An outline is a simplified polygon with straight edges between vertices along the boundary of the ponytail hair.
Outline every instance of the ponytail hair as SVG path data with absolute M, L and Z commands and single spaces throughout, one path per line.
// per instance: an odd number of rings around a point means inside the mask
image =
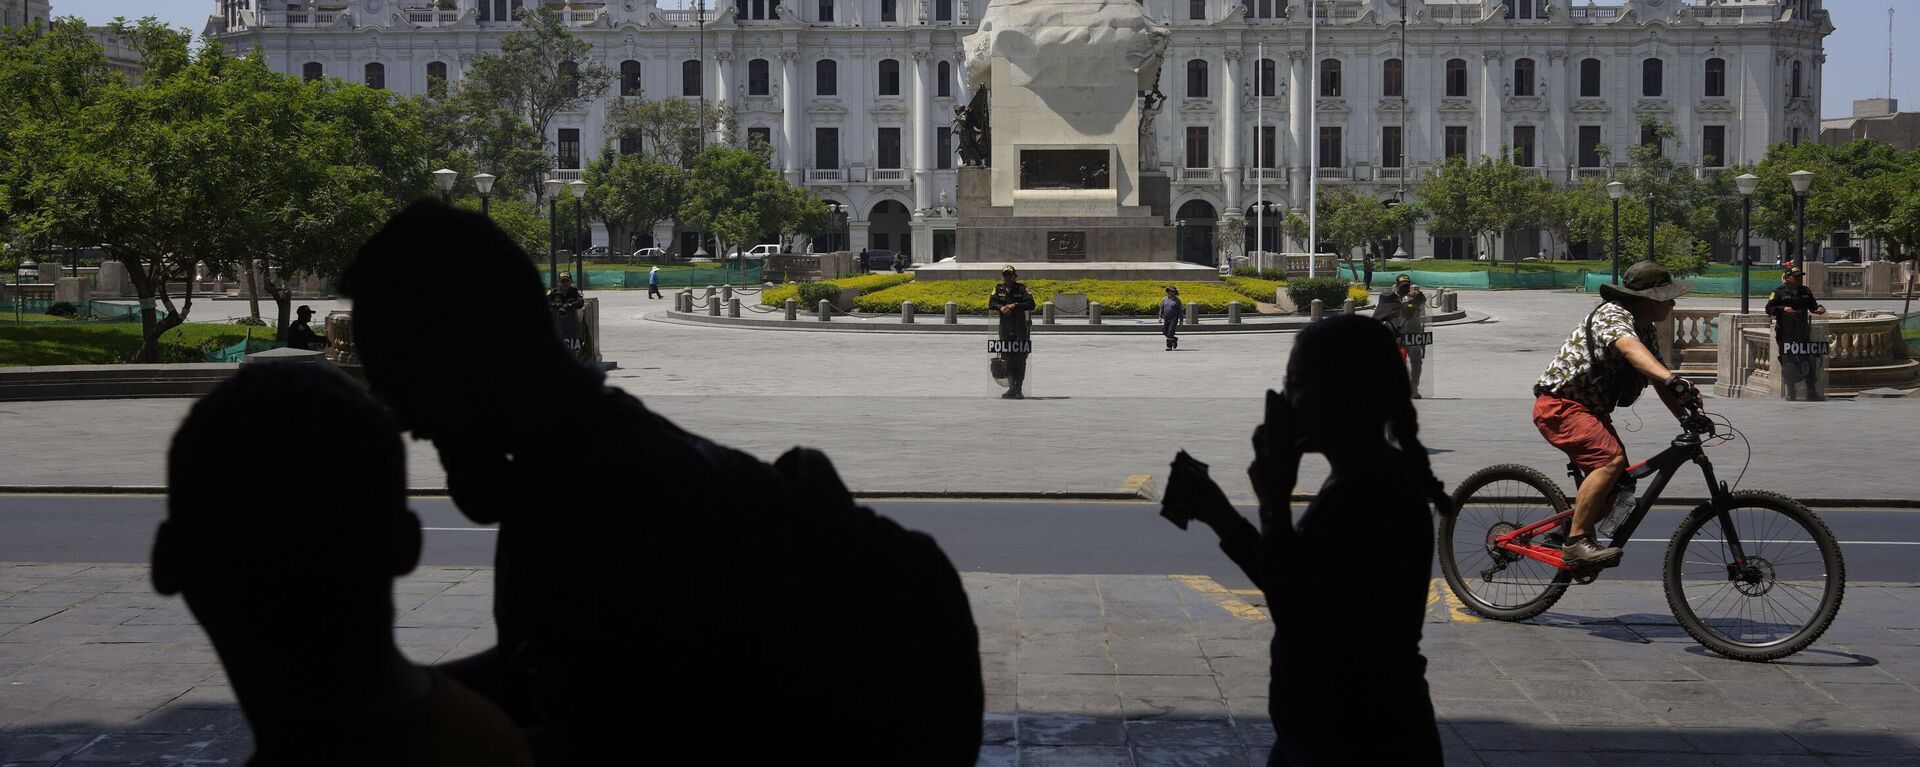
M 1409 398 L 1397 403 L 1396 412 L 1390 419 L 1391 433 L 1400 448 L 1402 460 L 1411 474 L 1417 478 L 1432 508 L 1441 515 L 1451 515 L 1454 511 L 1453 504 L 1442 483 L 1433 473 L 1426 449 L 1418 438 L 1419 428 L 1416 411 Z

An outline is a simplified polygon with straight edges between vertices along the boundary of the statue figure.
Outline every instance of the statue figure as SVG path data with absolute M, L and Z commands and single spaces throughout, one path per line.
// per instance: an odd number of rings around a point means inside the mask
M 968 104 L 957 108 L 953 127 L 959 141 L 958 149 L 963 167 L 987 167 L 990 163 L 989 88 L 983 87 L 977 90 Z
M 1157 172 L 1159 168 L 1157 133 L 1157 117 L 1166 98 L 1157 88 L 1153 90 L 1143 93 L 1139 132 L 1140 172 Z

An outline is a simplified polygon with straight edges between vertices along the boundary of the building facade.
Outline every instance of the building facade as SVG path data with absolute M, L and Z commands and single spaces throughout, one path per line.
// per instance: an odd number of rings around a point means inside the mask
M 1144 0 L 1151 14 L 1174 30 L 1158 82 L 1163 101 L 1144 139 L 1143 155 L 1172 180 L 1171 209 L 1184 228 L 1180 258 L 1209 263 L 1212 226 L 1245 226 L 1259 212 L 1304 207 L 1309 176 L 1385 200 L 1407 194 L 1451 155 L 1476 160 L 1509 149 L 1520 163 L 1560 183 L 1612 176 L 1624 163 L 1645 116 L 1671 123 L 1677 134 L 1662 151 L 1703 171 L 1760 160 L 1769 144 L 1818 138 L 1823 38 L 1833 30 L 1820 0 L 1352 0 L 1318 0 L 1318 24 L 1308 24 L 1309 0 Z M 957 159 L 951 121 L 970 92 L 959 49 L 989 0 L 733 0 L 707 12 L 662 8 L 653 0 L 550 3 L 619 78 L 602 101 L 553 121 L 559 177 L 572 179 L 606 142 L 605 119 L 613 99 L 679 97 L 725 100 L 738 108 L 740 139 L 762 138 L 786 176 L 847 209 L 850 245 L 909 251 L 918 262 L 945 257 L 952 247 Z M 424 93 L 436 78 L 456 82 L 469 62 L 518 26 L 511 14 L 537 0 L 219 0 L 205 30 L 237 53 L 259 46 L 282 73 L 360 81 L 406 94 Z M 1418 231 L 1403 245 L 1417 255 L 1456 255 L 1461 244 Z M 1532 235 L 1505 243 L 1508 254 L 1533 255 L 1541 239 Z M 1245 247 L 1274 242 L 1279 230 L 1270 219 L 1262 232 L 1247 231 Z
M 37 26 L 47 24 L 52 17 L 50 0 L 0 0 L 0 28 L 19 26 Z

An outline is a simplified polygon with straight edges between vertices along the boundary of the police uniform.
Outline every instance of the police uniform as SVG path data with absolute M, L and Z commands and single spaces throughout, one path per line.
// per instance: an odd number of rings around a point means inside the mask
M 1036 306 L 1035 300 L 1025 285 L 1016 281 L 1010 285 L 1004 282 L 995 286 L 988 305 L 999 315 L 998 337 L 1001 342 L 1013 341 L 1030 342 L 1030 331 L 1028 315 Z M 1004 353 L 1000 357 L 1006 362 L 1009 381 L 1009 390 L 1004 396 L 1008 398 L 1021 398 L 1028 352 Z M 999 312 L 1002 306 L 1014 307 L 1009 311 Z M 1008 267 L 1003 274 L 1013 271 Z
M 1811 289 L 1804 284 L 1792 286 L 1783 283 L 1773 291 L 1765 307 L 1766 313 L 1775 319 L 1775 339 L 1781 348 L 1779 376 L 1788 399 L 1820 399 L 1824 397 L 1811 390 L 1817 378 L 1817 362 L 1801 352 L 1787 353 L 1788 344 L 1805 344 L 1811 340 L 1812 313 L 1820 306 Z M 1800 274 L 1804 282 L 1804 272 L 1794 268 L 1788 274 Z

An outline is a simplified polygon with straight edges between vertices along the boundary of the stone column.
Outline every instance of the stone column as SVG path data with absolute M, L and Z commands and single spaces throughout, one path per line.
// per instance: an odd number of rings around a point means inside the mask
M 1240 66 L 1244 52 L 1238 49 L 1230 49 L 1223 52 L 1221 84 L 1221 94 L 1213 101 L 1220 110 L 1218 117 L 1222 147 L 1219 156 L 1221 182 L 1224 187 L 1224 204 L 1228 210 L 1237 212 L 1243 209 L 1241 203 L 1242 191 L 1241 178 L 1244 172 L 1240 160 L 1240 132 L 1242 95 Z
M 933 231 L 927 219 L 927 211 L 932 205 L 934 191 L 933 162 L 933 130 L 931 125 L 933 86 L 929 70 L 931 64 L 931 51 L 923 44 L 913 52 L 912 78 L 913 96 L 910 115 L 911 122 L 914 207 L 910 223 L 910 235 L 912 242 L 912 256 L 918 264 L 931 261 L 933 248 Z
M 1289 99 L 1289 135 L 1287 143 L 1288 203 L 1290 208 L 1298 210 L 1305 204 L 1305 188 L 1308 182 L 1308 163 L 1314 160 L 1309 157 L 1308 116 L 1314 102 L 1312 95 L 1314 86 L 1308 73 L 1307 51 L 1291 49 L 1288 53 L 1290 64 L 1288 85 Z
M 1482 158 L 1495 156 L 1503 142 L 1502 129 L 1503 92 L 1499 84 L 1505 55 L 1503 51 L 1484 50 L 1481 77 L 1480 112 L 1481 118 L 1481 156 L 1470 158 L 1476 163 Z
M 798 50 L 782 50 L 780 56 L 782 65 L 781 76 L 782 100 L 782 140 L 780 149 L 784 175 L 790 184 L 800 184 L 802 180 L 802 160 L 805 153 L 802 133 L 801 118 L 800 80 L 797 70 Z
M 715 92 L 708 100 L 716 105 L 728 103 L 733 100 L 733 72 L 735 57 L 734 51 L 724 48 L 713 53 L 716 63 L 716 79 Z M 723 128 L 717 125 L 715 136 L 723 141 L 733 138 L 719 132 Z
M 1569 72 L 1571 68 L 1567 65 L 1568 53 L 1565 49 L 1553 49 L 1548 52 L 1549 68 L 1548 89 L 1541 94 L 1549 112 L 1549 120 L 1545 159 L 1552 178 L 1556 181 L 1570 181 L 1568 150 L 1567 120 L 1575 93 Z

